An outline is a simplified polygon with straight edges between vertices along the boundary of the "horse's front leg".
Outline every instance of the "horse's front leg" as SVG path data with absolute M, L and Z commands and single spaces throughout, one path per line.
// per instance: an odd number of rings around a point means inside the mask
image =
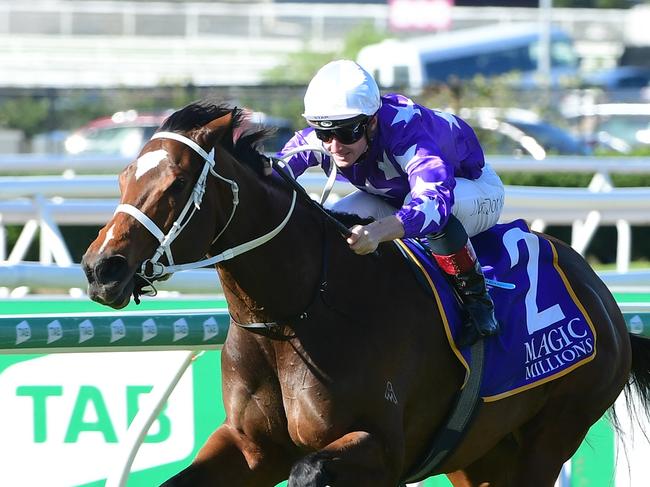
M 394 487 L 398 482 L 402 461 L 401 456 L 392 455 L 385 442 L 376 436 L 364 431 L 358 431 L 349 433 L 316 452 L 310 454 L 295 463 L 291 470 L 289 478 L 288 487 L 323 487 L 327 486 L 338 487 L 376 487 L 387 486 Z
M 223 424 L 210 436 L 205 444 L 198 453 L 192 464 L 164 483 L 161 487 L 209 487 L 228 486 L 273 486 L 285 479 L 291 465 L 283 448 L 277 446 L 256 444 L 249 438 L 228 424 Z

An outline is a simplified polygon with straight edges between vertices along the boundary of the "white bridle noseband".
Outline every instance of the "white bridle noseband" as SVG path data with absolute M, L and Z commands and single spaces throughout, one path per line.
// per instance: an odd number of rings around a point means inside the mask
M 172 254 L 171 245 L 188 223 L 194 214 L 200 207 L 206 188 L 207 178 L 209 173 L 230 185 L 233 196 L 233 205 L 231 213 L 224 227 L 212 241 L 212 245 L 222 235 L 233 219 L 239 200 L 237 183 L 218 174 L 215 169 L 215 162 L 213 158 L 214 150 L 209 154 L 194 141 L 177 133 L 169 132 L 158 132 L 152 136 L 151 140 L 158 139 L 172 139 L 187 145 L 201 156 L 205 162 L 200 175 L 185 206 L 167 234 L 162 231 L 144 212 L 130 204 L 119 204 L 114 213 L 127 213 L 140 222 L 160 243 L 152 258 L 145 260 L 142 264 L 139 275 L 149 281 L 179 271 L 193 269 L 215 264 L 235 257 L 264 244 L 276 236 L 284 227 L 292 215 L 296 200 L 296 193 L 294 189 L 290 207 L 286 216 L 278 226 L 268 233 L 248 242 L 226 250 L 215 256 L 191 263 L 175 265 Z M 164 253 L 167 257 L 168 266 L 158 262 Z M 287 170 L 292 171 L 288 165 L 284 165 Z M 150 266 L 150 273 L 146 270 Z

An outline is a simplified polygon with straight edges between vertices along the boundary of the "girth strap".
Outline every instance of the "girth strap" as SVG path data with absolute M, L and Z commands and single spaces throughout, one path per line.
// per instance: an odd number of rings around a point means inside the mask
M 410 483 L 418 482 L 430 476 L 434 471 L 460 443 L 466 432 L 469 425 L 476 415 L 482 403 L 479 394 L 482 381 L 484 362 L 484 339 L 479 339 L 470 348 L 471 356 L 468 362 L 468 373 L 464 386 L 457 395 L 455 403 L 450 412 L 446 422 L 435 434 L 430 442 L 427 455 L 418 465 L 401 480 L 400 486 Z M 411 267 L 417 278 L 425 288 L 430 291 L 423 269 L 412 261 L 409 253 L 404 250 L 401 245 L 396 244 Z
M 460 443 L 465 434 L 471 422 L 476 416 L 482 402 L 479 395 L 482 379 L 484 360 L 484 340 L 480 339 L 471 346 L 471 359 L 468 363 L 469 373 L 465 386 L 457 396 L 455 404 L 445 425 L 436 432 L 429 448 L 429 452 L 423 461 L 401 481 L 401 484 L 415 483 L 427 478 Z

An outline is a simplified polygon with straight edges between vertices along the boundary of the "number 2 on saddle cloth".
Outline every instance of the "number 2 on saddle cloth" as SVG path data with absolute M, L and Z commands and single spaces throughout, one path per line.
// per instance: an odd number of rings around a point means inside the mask
M 508 284 L 489 286 L 489 292 L 495 304 L 495 314 L 503 329 L 499 335 L 485 339 L 485 357 L 483 377 L 480 394 L 484 401 L 494 401 L 523 391 L 562 376 L 593 359 L 596 352 L 596 336 L 594 327 L 586 311 L 577 298 L 564 273 L 558 266 L 556 250 L 553 243 L 530 232 L 523 219 L 504 224 L 499 224 L 471 239 L 488 282 Z M 462 312 L 444 276 L 432 262 L 427 251 L 418 242 L 402 239 L 398 244 L 407 255 L 418 260 L 420 268 L 426 271 L 430 289 L 440 308 L 450 345 L 460 362 L 469 370 L 469 348 L 461 350 L 454 344 L 462 325 Z

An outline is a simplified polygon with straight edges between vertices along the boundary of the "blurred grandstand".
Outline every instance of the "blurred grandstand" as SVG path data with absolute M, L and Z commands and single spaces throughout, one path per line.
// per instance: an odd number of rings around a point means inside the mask
M 332 52 L 339 48 L 346 34 L 356 27 L 369 23 L 381 31 L 388 31 L 390 10 L 386 3 L 337 3 L 335 7 L 326 3 L 244 2 L 177 2 L 99 1 L 93 2 L 52 0 L 45 2 L 0 2 L 0 66 L 0 87 L 68 87 L 151 86 L 174 83 L 191 83 L 198 86 L 213 85 L 248 85 L 260 83 L 266 70 L 282 62 L 286 54 L 308 50 L 316 52 Z M 612 66 L 623 50 L 625 33 L 629 11 L 606 9 L 556 9 L 552 13 L 552 21 L 566 30 L 575 40 L 578 53 L 587 66 Z M 538 8 L 469 7 L 455 6 L 452 11 L 452 30 L 489 24 L 539 21 Z M 400 37 L 422 34 L 414 31 L 397 33 Z
M 295 57 L 311 58 L 316 62 L 341 53 L 349 34 L 371 26 L 376 32 L 400 39 L 422 37 L 423 30 L 392 30 L 390 5 L 386 1 L 358 0 L 358 4 L 340 1 L 312 2 L 226 0 L 219 2 L 195 1 L 107 1 L 55 0 L 27 2 L 0 1 L 0 110 L 8 100 L 13 103 L 14 121 L 4 117 L 0 134 L 0 152 L 58 152 L 68 131 L 91 120 L 123 109 L 154 110 L 176 107 L 194 99 L 218 94 L 222 99 L 299 122 L 299 106 L 304 89 L 304 75 L 292 82 Z M 551 16 L 552 24 L 571 35 L 582 73 L 615 66 L 622 54 L 638 60 L 650 41 L 644 38 L 645 27 L 634 27 L 649 16 L 640 10 L 553 8 Z M 451 11 L 450 30 L 465 30 L 479 26 L 541 23 L 539 7 L 472 6 L 459 0 Z M 600 92 L 558 93 L 541 97 L 532 90 L 520 89 L 516 96 L 508 95 L 508 103 L 527 108 L 543 105 L 545 99 L 578 106 L 614 100 L 641 101 L 641 87 L 616 98 L 602 82 Z M 34 116 L 30 126 L 20 117 L 26 108 L 20 102 L 33 102 L 30 109 L 42 101 L 40 119 Z M 269 70 L 279 68 L 292 74 L 279 84 L 269 82 Z M 527 2 L 484 2 L 480 4 L 522 4 Z M 496 103 L 492 100 L 473 100 L 474 104 Z M 444 104 L 456 102 L 444 94 Z M 447 109 L 430 98 L 425 101 Z M 383 87 L 398 90 L 403 86 Z

